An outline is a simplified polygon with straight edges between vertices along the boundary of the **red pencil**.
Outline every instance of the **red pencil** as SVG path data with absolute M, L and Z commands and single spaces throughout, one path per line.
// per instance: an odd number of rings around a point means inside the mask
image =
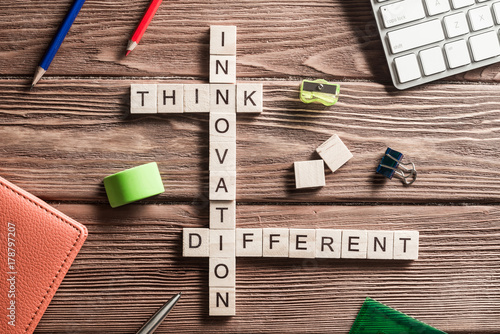
M 160 5 L 163 0 L 152 0 L 147 10 L 131 38 L 128 43 L 127 49 L 126 56 L 137 46 L 146 30 L 151 21 Z

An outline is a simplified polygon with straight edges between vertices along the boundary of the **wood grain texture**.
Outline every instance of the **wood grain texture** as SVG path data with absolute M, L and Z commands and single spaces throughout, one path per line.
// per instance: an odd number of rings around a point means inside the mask
M 56 207 L 86 225 L 89 230 L 89 237 L 37 329 L 37 333 L 134 333 L 161 304 L 178 291 L 184 295 L 157 333 L 214 333 L 223 331 L 231 333 L 274 333 L 286 331 L 292 333 L 347 333 L 365 297 L 370 296 L 449 333 L 495 333 L 499 328 L 500 311 L 497 304 L 500 294 L 500 209 L 495 206 L 313 206 L 237 205 L 237 227 L 271 227 L 409 230 L 420 230 L 420 258 L 415 262 L 355 260 L 311 259 L 238 258 L 236 271 L 237 315 L 229 319 L 208 318 L 208 258 L 181 258 L 182 227 L 208 227 L 208 207 L 187 205 L 130 205 L 117 210 L 104 206 L 77 204 L 61 204 Z
M 264 81 L 264 112 L 259 115 L 237 115 L 237 199 L 241 202 L 390 202 L 419 203 L 432 202 L 455 203 L 461 202 L 500 203 L 500 97 L 497 86 L 481 85 L 430 85 L 406 92 L 388 91 L 385 86 L 367 82 L 343 83 L 339 102 L 333 107 L 303 104 L 297 100 L 298 81 Z M 0 170 L 7 178 L 44 199 L 65 200 L 107 201 L 101 181 L 107 175 L 147 162 L 157 161 L 167 190 L 151 201 L 200 201 L 208 196 L 208 115 L 175 115 L 143 116 L 129 115 L 129 89 L 131 82 L 168 82 L 162 80 L 82 79 L 49 79 L 33 92 L 26 92 L 23 80 L 0 80 L 0 112 L 3 161 Z M 326 186 L 318 190 L 295 190 L 293 162 L 320 158 L 314 150 L 334 133 L 338 135 L 355 156 L 335 173 L 326 172 Z M 419 172 L 416 183 L 405 188 L 399 180 L 388 181 L 374 172 L 387 146 L 407 154 L 407 159 L 414 162 Z M 167 80 L 171 82 L 200 82 L 185 80 Z

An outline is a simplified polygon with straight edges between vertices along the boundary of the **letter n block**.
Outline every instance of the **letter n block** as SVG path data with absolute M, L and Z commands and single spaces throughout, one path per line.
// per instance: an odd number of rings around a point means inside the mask
M 234 287 L 209 287 L 209 316 L 235 316 L 235 299 L 236 295 Z
M 209 79 L 210 83 L 232 84 L 236 83 L 236 56 L 232 56 L 210 55 L 210 68 Z
M 183 228 L 183 257 L 209 257 L 210 238 L 210 230 L 205 228 Z

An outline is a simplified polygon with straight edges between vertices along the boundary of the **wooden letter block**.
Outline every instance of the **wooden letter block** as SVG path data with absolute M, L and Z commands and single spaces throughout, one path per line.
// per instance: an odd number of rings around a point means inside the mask
M 342 247 L 341 258 L 350 259 L 366 259 L 367 255 L 367 231 L 363 230 L 342 230 Z
M 209 262 L 209 287 L 235 287 L 235 282 L 236 260 L 234 257 L 224 258 L 214 257 L 210 257 Z
M 230 113 L 228 114 L 236 113 L 236 86 L 232 84 L 210 84 L 210 113 Z
M 263 110 L 263 85 L 260 83 L 238 83 L 237 86 L 237 95 L 236 99 L 237 109 L 237 113 L 261 113 Z
M 209 231 L 211 230 L 204 228 L 183 228 L 183 257 L 209 257 L 209 244 L 210 246 Z
M 319 146 L 316 150 L 331 171 L 334 172 L 343 165 L 350 159 L 354 156 L 351 153 L 345 145 L 336 134 L 329 138 L 329 139 Z
M 325 178 L 324 165 L 323 160 L 313 160 L 307 161 L 294 162 L 295 180 L 297 189 L 306 188 L 310 188 L 321 187 L 325 185 Z
M 289 229 L 285 228 L 263 228 L 263 257 L 289 257 Z
M 210 257 L 235 257 L 235 229 L 231 230 L 210 230 Z
M 418 259 L 419 247 L 419 231 L 394 231 L 394 253 L 393 260 L 414 260 Z
M 157 84 L 132 84 L 130 92 L 130 114 L 148 114 L 157 113 Z
M 261 228 L 241 228 L 236 230 L 236 257 L 262 257 L 263 253 L 263 242 L 262 238 L 263 234 Z
M 210 112 L 210 84 L 184 84 L 184 113 L 206 113 Z
M 394 231 L 368 231 L 368 240 L 367 255 L 367 259 L 393 259 L 393 251 L 394 241 L 393 243 Z
M 338 259 L 341 257 L 342 231 L 337 229 L 316 229 L 316 258 L 333 258 Z
M 209 316 L 235 316 L 235 299 L 236 295 L 234 287 L 209 287 Z
M 158 102 L 157 100 L 158 107 L 158 113 L 183 113 L 184 98 L 183 97 L 184 89 L 182 84 L 158 84 Z
M 216 84 L 236 84 L 236 56 L 232 56 L 210 55 L 210 65 L 209 82 Z
M 289 258 L 314 258 L 316 250 L 315 240 L 316 236 L 316 230 L 312 229 L 289 229 Z
M 209 129 L 210 143 L 215 142 L 236 142 L 236 114 L 213 114 L 211 113 L 209 117 Z
M 209 200 L 226 201 L 232 201 L 236 200 L 236 171 L 210 171 L 209 182 Z
M 228 142 L 221 142 L 211 141 L 209 145 L 209 171 L 236 171 L 236 140 Z
M 236 201 L 210 201 L 210 229 L 235 229 L 236 211 Z
M 236 55 L 236 38 L 237 30 L 236 26 L 210 26 L 210 55 Z

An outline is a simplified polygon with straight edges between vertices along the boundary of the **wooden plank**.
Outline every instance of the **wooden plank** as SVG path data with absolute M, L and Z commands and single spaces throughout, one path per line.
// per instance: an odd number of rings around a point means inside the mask
M 307 2 L 258 0 L 242 2 L 230 2 L 223 0 L 206 1 L 172 2 L 161 6 L 139 45 L 129 57 L 124 57 L 127 42 L 148 5 L 148 0 L 133 1 L 119 0 L 109 3 L 89 0 L 82 9 L 40 86 L 51 76 L 70 75 L 91 76 L 184 76 L 208 79 L 208 65 L 209 53 L 209 27 L 213 24 L 236 25 L 238 29 L 237 38 L 237 72 L 239 77 L 262 77 L 287 78 L 292 76 L 357 79 L 362 78 L 390 84 L 390 77 L 370 4 L 364 0 L 312 0 Z M 69 4 L 59 1 L 45 2 L 42 7 L 37 1 L 24 1 L 18 4 L 0 4 L 0 8 L 7 14 L 4 20 L 0 20 L 0 27 L 6 36 L 0 42 L 0 66 L 3 75 L 16 75 L 31 76 L 58 26 L 68 9 Z M 450 79 L 497 82 L 500 65 L 493 65 L 483 69 L 476 70 Z
M 212 333 L 220 332 L 277 333 L 286 327 L 289 333 L 344 333 L 348 331 L 365 297 L 370 296 L 449 333 L 494 332 L 500 327 L 500 281 L 500 208 L 496 206 L 309 206 L 238 205 L 237 210 L 237 227 L 260 228 L 268 227 L 361 229 L 372 230 L 420 230 L 420 252 L 418 261 L 403 262 L 395 261 L 323 259 L 238 258 L 236 270 L 236 316 L 222 320 L 208 317 L 208 259 L 182 258 L 182 227 L 208 227 L 208 208 L 191 205 L 135 205 L 114 209 L 101 205 L 77 204 L 55 204 L 58 209 L 86 225 L 89 230 L 89 237 L 37 328 L 37 333 L 73 332 L 78 333 L 96 332 L 109 333 L 135 332 L 172 294 L 182 291 L 183 296 L 157 333 Z
M 500 100 L 499 87 L 495 85 L 429 85 L 416 90 L 401 92 L 387 91 L 385 86 L 372 83 L 356 82 L 342 84 L 340 101 L 334 106 L 307 105 L 297 101 L 298 81 L 274 81 L 264 83 L 264 112 L 259 115 L 237 115 L 237 201 L 242 202 L 390 202 L 405 203 L 446 202 L 498 203 L 500 199 Z M 79 200 L 107 202 L 101 179 L 110 174 L 151 161 L 158 162 L 167 192 L 147 201 L 193 201 L 206 203 L 208 192 L 208 114 L 128 116 L 130 83 L 165 83 L 171 80 L 70 79 L 52 79 L 28 94 L 24 80 L 0 80 L 0 136 L 2 140 L 2 160 L 0 175 L 46 200 Z M 314 150 L 333 134 L 339 135 L 355 157 L 334 173 L 326 172 L 326 186 L 318 190 L 294 190 L 293 162 L 319 158 Z M 415 163 L 419 174 L 413 186 L 405 187 L 397 180 L 389 181 L 374 172 L 387 146 L 402 152 Z

